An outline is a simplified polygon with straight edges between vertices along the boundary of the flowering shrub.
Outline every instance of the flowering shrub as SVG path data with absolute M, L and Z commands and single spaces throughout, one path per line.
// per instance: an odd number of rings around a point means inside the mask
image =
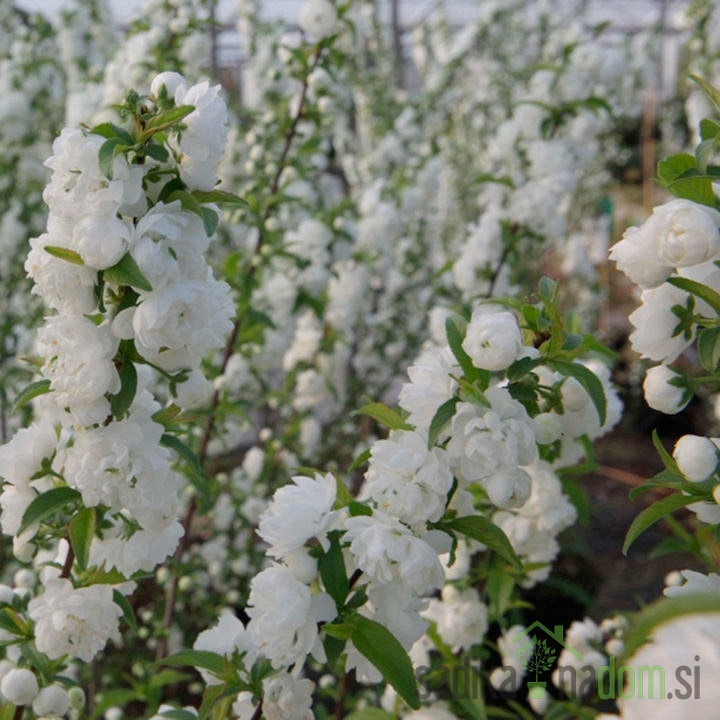
M 210 15 L 199 2 L 150 2 L 121 43 L 108 28 L 104 4 L 72 2 L 57 27 L 0 16 L 0 31 L 19 35 L 0 67 L 6 176 L 18 179 L 2 196 L 3 278 L 8 321 L 3 323 L 0 527 L 13 546 L 0 591 L 0 714 L 2 718 L 186 718 L 407 720 L 502 717 L 600 718 L 590 695 L 610 658 L 625 658 L 631 667 L 666 662 L 681 637 L 709 657 L 716 633 L 717 575 L 684 571 L 668 578 L 667 597 L 636 615 L 572 622 L 560 651 L 526 635 L 530 591 L 552 580 L 564 533 L 587 512 L 579 475 L 593 466 L 593 443 L 617 426 L 624 408 L 610 374 L 614 356 L 594 335 L 597 269 L 605 260 L 609 219 L 598 211 L 610 178 L 603 158 L 617 156 L 615 122 L 639 114 L 632 93 L 645 68 L 629 64 L 633 49 L 590 23 L 576 0 L 562 4 L 486 3 L 477 23 L 454 35 L 440 10 L 412 32 L 417 90 L 399 91 L 393 50 L 373 3 L 307 0 L 291 32 L 262 18 L 259 2 L 240 1 L 238 28 L 248 47 L 241 103 L 229 103 L 221 87 L 202 79 Z M 673 414 L 717 381 L 719 219 L 713 161 L 720 125 L 705 118 L 697 153 L 673 156 L 659 164 L 660 181 L 676 196 L 611 248 L 611 259 L 641 290 L 641 306 L 631 314 L 633 348 L 654 363 L 642 385 L 650 407 Z M 649 525 L 685 507 L 698 517 L 694 535 L 675 522 L 676 543 L 716 570 L 714 529 L 718 519 L 717 439 L 686 434 L 669 454 L 655 438 L 665 469 L 646 486 L 673 490 L 640 514 L 628 531 L 625 551 Z M 552 669 L 553 694 L 526 696 L 522 683 Z M 694 345 L 704 377 L 672 364 Z M 641 701 L 624 697 L 617 708 L 624 718 L 646 717 Z M 17 80 L 28 66 L 45 70 L 22 92 Z M 569 683 L 566 668 L 589 672 L 589 684 Z M 701 717 L 711 717 L 712 696 L 702 696 Z M 551 266 L 567 278 L 563 284 L 542 275 Z M 656 710 L 674 717 L 677 701 Z M 713 103 L 720 95 L 701 82 Z

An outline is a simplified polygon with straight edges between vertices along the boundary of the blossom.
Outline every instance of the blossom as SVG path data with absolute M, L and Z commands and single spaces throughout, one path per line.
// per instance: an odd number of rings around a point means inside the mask
M 308 0 L 302 8 L 298 17 L 298 24 L 303 32 L 312 40 L 317 42 L 333 34 L 337 25 L 337 11 L 330 0 Z
M 518 358 L 523 344 L 519 327 L 514 313 L 507 311 L 498 311 L 491 307 L 482 306 L 473 312 L 462 346 L 477 368 L 495 371 L 504 370 Z
M 33 712 L 39 716 L 61 716 L 65 715 L 69 708 L 69 699 L 68 692 L 61 685 L 50 685 L 41 689 L 32 704 Z
M 303 547 L 309 539 L 316 538 L 327 547 L 326 534 L 336 516 L 332 511 L 337 492 L 337 481 L 330 472 L 325 475 L 316 474 L 314 478 L 298 476 L 292 478 L 294 484 L 279 488 L 275 493 L 267 509 L 260 518 L 258 533 L 270 546 L 267 554 L 279 559 L 284 557 Z
M 684 389 L 670 382 L 681 377 L 666 365 L 662 364 L 648 369 L 643 385 L 643 389 L 646 402 L 652 408 L 666 414 L 676 414 L 682 410 L 692 398 Z
M 453 651 L 468 650 L 474 645 L 481 643 L 488 628 L 488 608 L 480 599 L 477 591 L 473 587 L 460 591 L 451 585 L 447 585 L 442 589 L 441 600 L 432 599 L 423 614 L 424 617 L 435 622 L 440 636 L 445 643 L 452 647 Z
M 319 660 L 324 660 L 324 651 L 318 637 L 317 622 L 333 620 L 337 612 L 334 601 L 327 593 L 320 593 L 312 595 L 308 586 L 297 580 L 288 569 L 280 565 L 274 565 L 259 573 L 252 579 L 247 612 L 251 619 L 247 629 L 252 640 L 262 654 L 269 659 L 274 667 L 279 669 L 295 664 L 298 671 L 302 666 L 308 653 L 312 653 Z
M 307 679 L 298 679 L 286 673 L 277 673 L 264 678 L 262 683 L 263 687 L 263 713 L 267 720 L 314 720 L 314 714 L 311 708 L 312 704 L 312 692 L 315 686 L 313 682 Z
M 88 662 L 104 647 L 109 639 L 119 639 L 118 621 L 123 612 L 113 600 L 113 588 L 109 585 L 95 585 L 75 590 L 68 579 L 54 579 L 47 583 L 44 593 L 30 601 L 28 608 L 29 615 L 35 622 L 35 642 L 38 650 L 54 660 L 65 655 L 79 658 Z
M 695 435 L 684 435 L 677 441 L 673 451 L 673 457 L 677 463 L 680 470 L 685 477 L 692 482 L 701 482 L 708 478 L 716 469 L 718 462 L 718 446 L 708 438 Z

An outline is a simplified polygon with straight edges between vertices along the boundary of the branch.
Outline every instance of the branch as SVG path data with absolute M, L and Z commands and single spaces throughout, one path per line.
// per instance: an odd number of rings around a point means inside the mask
M 303 113 L 307 96 L 309 76 L 319 63 L 324 47 L 322 42 L 315 51 L 311 65 L 304 78 L 298 108 L 286 135 L 275 175 L 270 188 L 270 197 L 274 196 L 278 193 L 281 176 L 287 164 L 287 159 Z M 166 655 L 169 630 L 172 623 L 177 595 L 179 576 L 176 568 L 171 580 L 166 599 L 163 621 L 164 634 L 159 640 L 156 653 L 156 661 L 163 659 Z M 209 442 L 216 424 L 221 392 L 219 388 L 214 390 L 209 411 L 198 453 L 198 460 L 201 466 L 206 467 Z M 190 531 L 197 509 L 197 500 L 194 496 L 189 503 L 182 524 L 184 533 L 173 556 L 174 565 L 177 565 L 190 544 Z M 226 343 L 220 367 L 220 374 L 224 373 L 234 351 L 242 319 L 237 317 Z M 254 261 L 259 257 L 265 238 L 262 225 L 252 254 L 248 274 L 252 279 L 259 264 Z M 269 218 L 271 207 L 269 202 L 263 214 L 263 221 Z M 261 704 L 256 712 L 256 716 L 261 710 Z

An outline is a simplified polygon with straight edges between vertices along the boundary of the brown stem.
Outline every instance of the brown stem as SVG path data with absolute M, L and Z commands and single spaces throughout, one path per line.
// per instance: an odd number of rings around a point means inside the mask
M 259 720 L 262 716 L 262 700 L 261 700 L 254 713 L 251 719 L 252 720 Z
M 70 574 L 75 557 L 74 549 L 68 538 L 68 550 L 64 564 L 61 573 L 60 578 L 68 578 Z
M 342 719 L 345 707 L 345 698 L 349 693 L 353 683 L 355 670 L 353 669 L 344 675 L 342 686 L 341 685 L 333 716 L 334 720 L 340 720 Z
M 11 720 L 21 720 L 24 713 L 25 705 L 20 705 L 22 706 L 17 706 L 13 715 L 13 719 Z
M 276 171 L 270 189 L 271 197 L 277 194 L 282 173 L 286 166 L 289 153 L 303 112 L 308 90 L 308 78 L 319 62 L 323 48 L 322 43 L 316 50 L 309 70 L 304 78 L 297 112 L 286 135 Z M 177 596 L 179 577 L 177 570 L 173 573 L 168 590 L 163 617 L 163 636 L 159 638 L 156 654 L 156 661 L 164 658 L 167 653 L 167 642 Z M 206 467 L 209 443 L 216 423 L 217 411 L 220 401 L 220 390 L 216 389 L 213 394 L 208 415 L 198 453 L 198 460 L 201 466 Z M 173 558 L 175 566 L 190 545 L 190 531 L 197 509 L 197 501 L 194 496 L 189 503 L 182 524 L 184 532 Z M 241 324 L 241 318 L 236 318 L 231 332 L 226 343 L 220 367 L 220 374 L 224 373 L 234 351 Z M 257 267 L 257 260 L 265 239 L 262 225 L 253 252 L 248 273 L 252 278 Z M 263 215 L 263 222 L 269 218 L 271 208 L 269 203 Z M 262 703 L 254 714 L 260 718 Z

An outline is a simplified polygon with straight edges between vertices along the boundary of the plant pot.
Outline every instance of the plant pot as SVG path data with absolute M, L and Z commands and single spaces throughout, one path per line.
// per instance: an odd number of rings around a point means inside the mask
M 546 682 L 528 682 L 528 697 L 532 699 L 543 699 L 545 696 L 545 692 Z

